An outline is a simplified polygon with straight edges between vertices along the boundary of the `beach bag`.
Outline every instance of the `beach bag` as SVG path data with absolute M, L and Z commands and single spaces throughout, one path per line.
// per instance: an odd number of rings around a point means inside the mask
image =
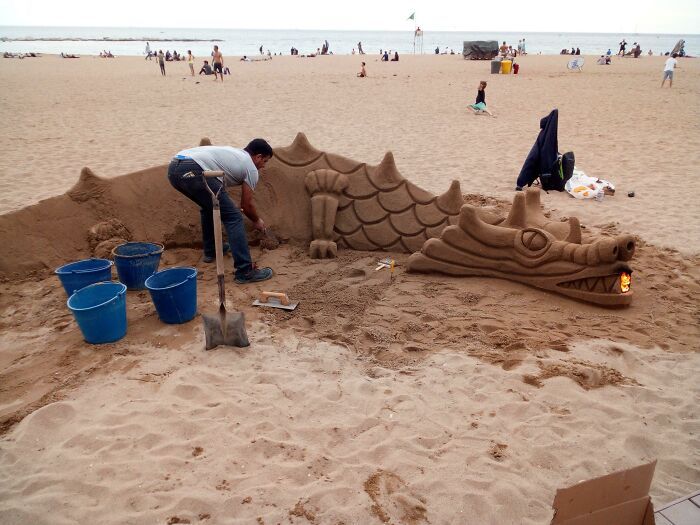
M 540 175 L 540 179 L 543 189 L 546 191 L 554 190 L 559 191 L 564 191 L 565 183 L 572 177 L 575 164 L 575 157 L 573 152 L 568 152 L 558 156 L 549 173 Z

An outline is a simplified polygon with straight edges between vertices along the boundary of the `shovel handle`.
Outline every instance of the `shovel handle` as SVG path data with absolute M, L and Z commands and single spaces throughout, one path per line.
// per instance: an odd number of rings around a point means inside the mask
M 289 299 L 286 293 L 274 292 L 270 292 L 264 291 L 260 293 L 259 301 L 262 303 L 266 303 L 268 298 L 278 298 L 281 305 L 288 306 L 290 303 Z

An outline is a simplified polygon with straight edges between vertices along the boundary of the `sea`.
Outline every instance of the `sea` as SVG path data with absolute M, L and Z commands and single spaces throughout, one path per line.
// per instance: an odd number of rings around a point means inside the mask
M 402 54 L 432 54 L 436 51 L 461 53 L 464 41 L 481 40 L 496 40 L 500 43 L 504 41 L 516 48 L 519 40 L 525 39 L 527 53 L 532 54 L 559 54 L 562 49 L 580 48 L 582 54 L 604 54 L 609 48 L 615 54 L 623 37 L 630 46 L 638 41 L 645 55 L 650 50 L 656 55 L 671 51 L 680 39 L 684 39 L 686 54 L 697 56 L 700 52 L 700 34 L 633 34 L 540 32 L 542 33 L 431 31 L 425 29 L 421 38 L 416 38 L 412 31 L 307 30 L 155 28 L 63 27 L 34 27 L 0 26 L 0 52 L 59 54 L 97 55 L 103 51 L 110 51 L 116 56 L 142 56 L 148 41 L 152 50 L 174 50 L 184 54 L 190 49 L 195 56 L 209 56 L 213 44 L 218 44 L 224 55 L 238 56 L 259 54 L 260 47 L 267 53 L 288 55 L 292 47 L 298 49 L 300 54 L 314 53 L 327 41 L 332 54 L 350 54 L 361 43 L 366 54 L 378 54 L 380 50 L 396 51 Z

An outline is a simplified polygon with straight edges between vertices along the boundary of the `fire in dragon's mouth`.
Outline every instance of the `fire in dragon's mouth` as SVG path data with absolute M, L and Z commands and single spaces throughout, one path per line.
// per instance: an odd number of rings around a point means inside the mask
M 585 292 L 611 294 L 619 294 L 629 292 L 631 283 L 631 273 L 625 272 L 604 276 L 596 276 L 559 283 L 559 287 L 573 289 Z

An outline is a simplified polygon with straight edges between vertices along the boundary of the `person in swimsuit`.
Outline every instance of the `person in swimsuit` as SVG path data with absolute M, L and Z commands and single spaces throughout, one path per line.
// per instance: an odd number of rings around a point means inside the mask
M 218 45 L 214 45 L 213 50 L 213 68 L 214 72 L 215 80 L 216 81 L 218 77 L 217 73 L 220 73 L 222 82 L 223 82 L 223 55 L 219 50 Z
M 191 50 L 188 50 L 188 55 L 187 60 L 191 74 L 191 76 L 195 76 L 194 69 L 194 57 L 192 54 Z

